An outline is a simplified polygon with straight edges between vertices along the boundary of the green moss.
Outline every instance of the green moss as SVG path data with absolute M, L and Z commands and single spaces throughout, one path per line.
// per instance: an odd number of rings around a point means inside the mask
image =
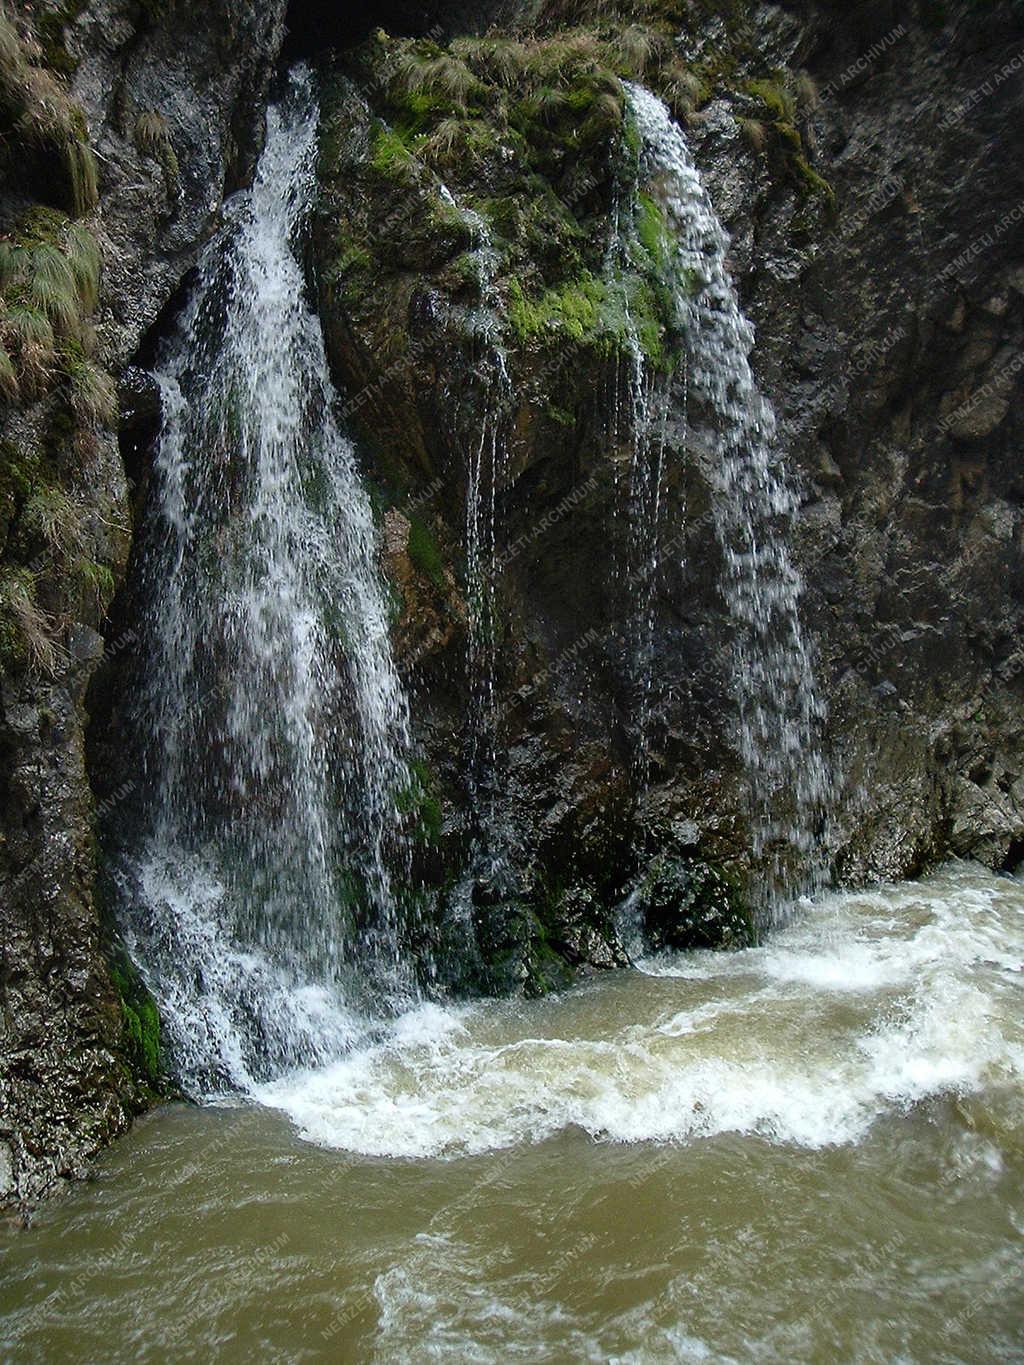
M 377 279 L 377 269 L 373 258 L 367 248 L 342 233 L 338 239 L 338 254 L 327 275 L 327 282 L 349 313 L 358 315 L 372 303 Z
M 446 267 L 445 276 L 450 288 L 456 292 L 480 293 L 483 285 L 479 260 L 475 254 L 466 252 L 459 254 Z
M 99 614 L 104 614 L 113 597 L 116 585 L 113 573 L 109 566 L 90 559 L 81 559 L 73 567 L 73 572 L 85 596 L 92 599 L 92 603 Z
M 0 612 L 0 674 L 9 676 L 20 671 L 25 662 L 23 639 L 15 624 L 4 614 Z
M 446 586 L 443 560 L 435 540 L 426 524 L 414 516 L 410 522 L 407 543 L 407 550 L 409 557 L 417 571 L 430 580 L 437 589 L 443 591 Z
M 381 125 L 374 134 L 371 152 L 371 165 L 378 174 L 387 178 L 406 182 L 411 174 L 414 161 L 412 154 L 399 132 L 385 125 Z
M 526 914 L 529 933 L 529 941 L 525 958 L 526 976 L 523 989 L 527 997 L 538 997 L 568 988 L 574 977 L 573 971 L 563 956 L 554 949 L 549 941 L 545 925 L 534 911 L 528 910 Z
M 414 841 L 422 845 L 436 847 L 441 841 L 443 816 L 437 781 L 423 760 L 413 759 L 409 765 L 409 783 L 397 796 L 396 805 L 400 814 L 408 820 Z
M 641 193 L 638 197 L 636 213 L 636 223 L 639 239 L 656 269 L 662 273 L 668 270 L 674 254 L 674 245 L 661 206 L 649 195 Z
M 337 599 L 325 597 L 321 600 L 320 609 L 320 617 L 326 636 L 337 644 L 343 652 L 348 652 L 350 645 L 350 634 L 347 616 L 343 607 Z
M 161 1083 L 161 1035 L 159 1013 L 138 972 L 122 950 L 110 963 L 110 977 L 119 998 L 123 1022 L 123 1037 L 126 1052 L 135 1074 L 150 1090 L 159 1091 Z
M 624 147 L 634 161 L 639 158 L 643 150 L 643 143 L 641 134 L 635 120 L 632 116 L 627 116 L 624 121 L 623 130 Z
M 12 356 L 4 344 L 0 341 L 0 397 L 10 400 L 16 397 L 19 391 L 18 374 Z
M 545 406 L 545 411 L 548 417 L 554 422 L 559 425 L 567 428 L 571 428 L 575 426 L 576 420 L 573 413 L 553 403 L 549 403 Z
M 631 327 L 642 352 L 649 363 L 656 369 L 665 371 L 674 368 L 674 357 L 665 344 L 665 319 L 670 317 L 673 306 L 670 291 L 663 291 L 647 280 L 635 277 L 626 277 L 626 295 L 629 301 L 629 316 L 622 321 L 623 334 Z
M 741 92 L 757 100 L 762 107 L 759 118 L 736 116 L 737 125 L 747 142 L 757 154 L 765 150 L 770 136 L 780 153 L 775 159 L 805 195 L 823 199 L 830 213 L 836 210 L 836 197 L 832 185 L 809 164 L 802 136 L 796 125 L 797 97 L 786 87 L 781 73 L 772 78 L 749 80 L 741 86 Z M 789 77 L 799 90 L 810 78 Z
M 525 343 L 537 338 L 555 343 L 561 338 L 589 347 L 604 357 L 631 350 L 638 344 L 649 363 L 662 370 L 670 363 L 664 340 L 665 322 L 662 303 L 650 282 L 633 273 L 626 273 L 610 281 L 601 280 L 584 271 L 577 279 L 549 289 L 529 299 L 515 279 L 508 284 L 508 317 L 518 339 Z
M 367 271 L 373 268 L 373 259 L 366 247 L 343 237 L 338 238 L 339 253 L 335 263 L 335 269 L 340 273 L 351 271 Z
M 601 310 L 606 291 L 603 282 L 586 272 L 575 280 L 547 290 L 539 298 L 527 298 L 517 280 L 509 281 L 508 317 L 520 341 L 527 341 L 546 332 L 559 331 L 578 342 L 597 342 L 601 321 Z
M 744 91 L 760 102 L 773 120 L 783 123 L 792 124 L 796 114 L 795 101 L 793 97 L 779 79 L 754 79 L 746 82 L 743 87 Z
M 28 499 L 39 483 L 41 471 L 41 458 L 39 452 L 33 448 L 19 447 L 9 440 L 0 442 L 0 516 L 7 510 L 8 515 L 15 507 Z
M 537 274 L 546 282 L 575 277 L 585 269 L 584 258 L 589 239 L 568 205 L 561 200 L 547 180 L 537 172 L 527 172 L 522 177 L 518 192 L 512 195 L 474 200 L 474 206 L 491 224 L 496 236 L 501 239 L 507 273 L 526 276 Z
M 830 212 L 834 213 L 837 209 L 837 199 L 834 189 L 830 183 L 811 167 L 803 155 L 795 155 L 791 162 L 795 175 L 807 194 L 820 197 L 824 200 Z
M 472 231 L 458 208 L 447 199 L 436 194 L 429 202 L 425 227 L 427 231 L 436 241 L 438 252 L 448 259 L 453 255 L 465 250 L 472 245 Z

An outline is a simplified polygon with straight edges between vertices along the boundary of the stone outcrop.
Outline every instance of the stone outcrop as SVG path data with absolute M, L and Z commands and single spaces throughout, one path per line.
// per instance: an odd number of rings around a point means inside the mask
M 98 1147 L 124 1129 L 155 1078 L 155 1016 L 127 963 L 116 965 L 96 894 L 95 804 L 85 762 L 86 689 L 100 659 L 131 649 L 131 632 L 100 634 L 108 605 L 128 562 L 131 519 L 129 486 L 117 439 L 113 383 L 166 306 L 216 222 L 223 197 L 246 178 L 261 133 L 260 115 L 283 33 L 284 3 L 250 6 L 237 0 L 157 6 L 96 0 L 89 4 L 21 6 L 5 20 L 4 173 L 0 201 L 0 235 L 9 246 L 51 253 L 29 258 L 27 281 L 13 285 L 7 268 L 0 328 L 10 349 L 13 308 L 28 309 L 23 295 L 56 251 L 99 250 L 99 284 L 76 300 L 84 317 L 59 327 L 53 304 L 56 350 L 38 379 L 29 371 L 30 352 L 14 349 L 19 381 L 1 406 L 0 645 L 0 1201 L 29 1204 L 81 1170 Z M 85 146 L 85 194 L 64 189 L 67 129 Z M 107 803 L 133 799 L 130 781 L 104 794 Z M 47 107 L 61 112 L 56 133 L 43 121 Z
M 674 105 L 733 241 L 731 266 L 759 336 L 753 363 L 780 420 L 780 450 L 802 502 L 792 534 L 829 717 L 824 737 L 835 779 L 832 818 L 819 837 L 831 876 L 847 882 L 911 875 L 949 855 L 1010 867 L 1021 856 L 1020 549 L 1019 415 L 1022 166 L 1006 147 L 1022 102 L 1019 19 L 993 10 L 904 13 L 874 5 L 851 18 L 829 6 L 743 7 L 714 20 L 699 6 L 662 6 L 644 28 L 554 4 L 521 13 L 496 40 L 402 43 L 378 34 L 342 61 L 326 105 L 317 253 L 322 311 L 336 373 L 386 503 L 415 504 L 447 577 L 421 576 L 420 594 L 443 612 L 463 566 L 463 512 L 472 453 L 495 414 L 480 313 L 495 310 L 511 378 L 497 491 L 497 817 L 489 832 L 472 827 L 461 720 L 471 703 L 462 630 L 405 657 L 426 761 L 443 795 L 446 872 L 485 920 L 497 905 L 530 906 L 501 952 L 528 986 L 538 950 L 565 951 L 559 906 L 566 895 L 603 908 L 644 883 L 649 856 L 669 852 L 698 880 L 722 874 L 740 886 L 750 871 L 749 831 L 736 752 L 729 620 L 721 596 L 722 560 L 708 511 L 714 472 L 687 429 L 683 369 L 670 379 L 648 684 L 637 678 L 635 643 L 638 583 L 630 577 L 628 342 L 593 291 L 629 192 L 631 148 L 615 81 L 626 73 L 648 82 Z M 647 369 L 657 375 L 666 323 L 654 299 L 638 330 L 653 341 Z M 502 845 L 500 887 L 476 867 L 488 839 Z M 599 914 L 588 927 L 606 948 L 615 936 Z

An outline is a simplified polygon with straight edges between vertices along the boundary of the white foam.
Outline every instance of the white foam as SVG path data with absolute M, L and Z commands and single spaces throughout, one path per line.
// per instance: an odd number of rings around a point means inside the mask
M 958 867 L 923 885 L 867 896 L 833 897 L 766 947 L 731 955 L 698 954 L 656 985 L 638 973 L 608 986 L 590 983 L 584 1037 L 575 996 L 527 1005 L 424 1006 L 394 1022 L 375 1043 L 326 1068 L 298 1073 L 254 1090 L 259 1099 L 286 1111 L 311 1141 L 372 1156 L 453 1158 L 544 1139 L 571 1126 L 614 1142 L 685 1141 L 731 1131 L 811 1148 L 856 1141 L 879 1116 L 941 1093 L 969 1093 L 990 1084 L 1015 1083 L 1024 1062 L 1016 980 L 1000 969 L 1021 954 L 1024 895 L 1016 885 L 994 888 L 987 874 Z

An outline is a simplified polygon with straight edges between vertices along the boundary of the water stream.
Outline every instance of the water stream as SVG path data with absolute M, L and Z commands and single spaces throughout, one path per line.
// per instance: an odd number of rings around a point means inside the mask
M 478 351 L 471 393 L 478 406 L 475 431 L 470 434 L 466 459 L 466 502 L 465 535 L 468 621 L 467 638 L 467 679 L 470 702 L 467 765 L 468 790 L 484 854 L 492 860 L 500 857 L 496 792 L 498 757 L 496 602 L 499 574 L 498 495 L 507 471 L 508 414 L 511 406 L 512 388 L 501 331 L 495 280 L 498 258 L 487 222 L 473 210 L 461 210 L 473 233 L 474 247 L 471 257 L 476 268 L 480 299 L 469 320 Z

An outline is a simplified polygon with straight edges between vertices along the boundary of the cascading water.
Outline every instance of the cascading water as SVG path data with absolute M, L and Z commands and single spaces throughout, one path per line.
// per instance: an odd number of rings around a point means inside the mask
M 688 419 L 715 460 L 714 517 L 726 564 L 724 592 L 735 627 L 733 682 L 739 714 L 739 749 L 750 783 L 753 852 L 763 870 L 763 898 L 770 907 L 794 887 L 794 862 L 803 885 L 813 885 L 819 875 L 814 852 L 829 793 L 829 773 L 817 740 L 824 714 L 798 612 L 802 581 L 787 551 L 787 533 L 797 502 L 774 455 L 775 419 L 770 405 L 760 393 L 750 365 L 755 332 L 742 311 L 726 267 L 728 239 L 690 155 L 685 139 L 663 102 L 642 87 L 628 85 L 629 106 L 642 140 L 642 172 L 664 213 L 675 241 L 674 284 L 687 353 Z
M 498 494 L 506 476 L 512 385 L 501 333 L 500 306 L 495 280 L 499 259 L 486 220 L 474 210 L 463 208 L 445 188 L 445 193 L 462 217 L 472 235 L 479 302 L 466 319 L 467 330 L 474 338 L 474 380 L 471 389 L 475 402 L 468 438 L 460 431 L 466 452 L 465 550 L 468 617 L 466 662 L 469 708 L 466 753 L 467 787 L 473 825 L 472 851 L 465 874 L 449 896 L 449 910 L 463 953 L 472 958 L 479 955 L 472 923 L 474 889 L 481 884 L 495 897 L 505 894 L 512 861 L 509 856 L 511 833 L 499 800 L 496 609 L 496 592 L 502 566 L 499 547 Z
M 197 1089 L 226 1082 L 244 1086 L 284 1068 L 337 1056 L 359 1024 L 346 1006 L 368 988 L 394 1002 L 410 990 L 399 953 L 391 863 L 402 854 L 396 801 L 409 780 L 404 757 L 408 739 L 407 704 L 390 655 L 384 598 L 377 578 L 372 517 L 351 444 L 338 429 L 320 322 L 307 303 L 296 241 L 309 209 L 319 114 L 313 76 L 298 67 L 282 104 L 269 110 L 267 140 L 252 190 L 232 202 L 230 227 L 205 253 L 192 297 L 156 371 L 164 400 L 144 583 L 147 596 L 144 698 L 137 720 L 154 815 L 141 853 L 126 860 L 121 878 L 126 939 L 157 997 L 183 1082 Z

